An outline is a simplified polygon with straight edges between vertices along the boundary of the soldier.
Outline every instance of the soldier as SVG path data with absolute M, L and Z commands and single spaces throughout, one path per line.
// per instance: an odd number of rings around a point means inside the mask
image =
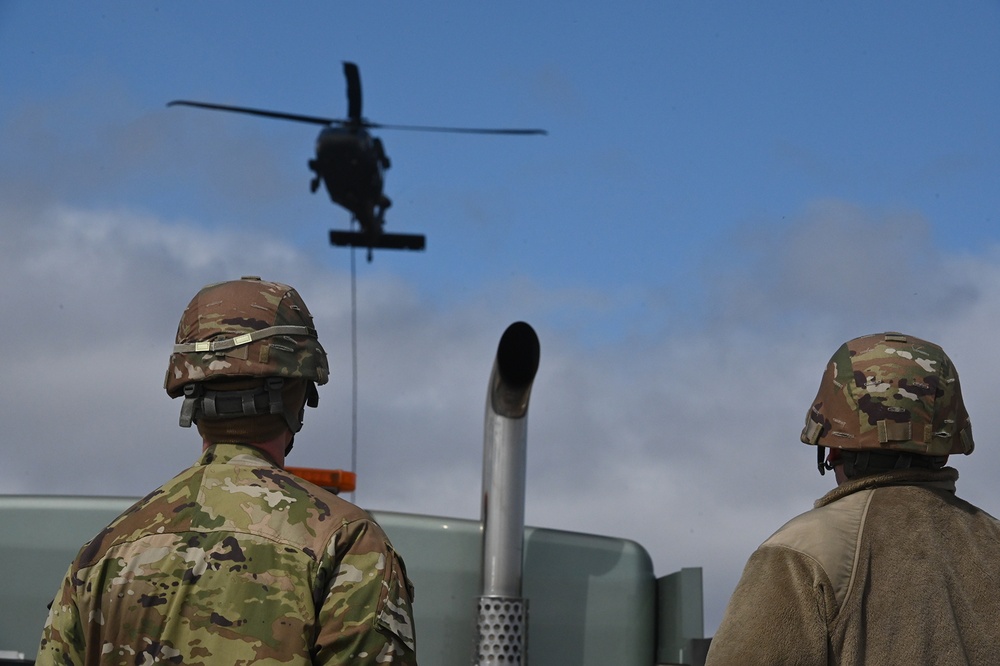
M 365 511 L 283 470 L 284 460 L 301 425 L 305 405 L 317 406 L 316 385 L 328 381 L 327 359 L 305 304 L 292 287 L 252 278 L 206 286 L 195 297 L 182 315 L 164 386 L 171 397 L 183 397 L 180 425 L 195 424 L 204 441 L 201 460 L 132 506 L 79 551 L 53 603 L 42 635 L 37 664 L 329 664 L 416 664 L 410 586 L 402 561 L 381 529 Z
M 709 651 L 707 664 L 846 664 L 995 664 L 1000 654 L 1000 605 L 996 589 L 1000 576 L 1000 521 L 955 495 L 956 470 L 945 466 L 950 454 L 970 454 L 974 448 L 972 434 L 956 370 L 940 346 L 910 336 L 887 332 L 845 342 L 831 359 L 801 435 L 802 442 L 818 447 L 819 470 L 835 469 L 838 487 L 816 502 L 814 509 L 794 518 L 761 545 L 748 562 Z

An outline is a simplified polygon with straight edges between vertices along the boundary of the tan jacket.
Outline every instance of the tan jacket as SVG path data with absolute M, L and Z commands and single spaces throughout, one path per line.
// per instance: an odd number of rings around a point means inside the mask
M 711 645 L 706 664 L 712 666 L 736 664 L 949 665 L 1000 665 L 1000 521 L 955 495 L 956 470 L 947 468 L 940 470 L 899 470 L 848 481 L 817 501 L 814 509 L 793 519 L 762 544 L 750 558 Z

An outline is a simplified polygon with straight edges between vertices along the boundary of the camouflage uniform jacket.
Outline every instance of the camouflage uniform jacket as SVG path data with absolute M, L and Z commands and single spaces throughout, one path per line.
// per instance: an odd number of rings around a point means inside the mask
M 137 664 L 327 664 L 416 664 L 411 602 L 412 592 L 402 561 L 379 526 L 361 509 L 274 466 L 251 446 L 217 444 L 206 450 L 199 462 L 138 502 L 83 547 L 67 573 L 44 628 L 36 664 Z
M 996 594 L 1000 576 L 1000 521 L 955 496 L 955 469 L 936 470 L 900 470 L 849 480 L 816 502 L 816 508 L 793 519 L 760 546 L 748 562 L 709 650 L 707 664 L 879 665 L 883 664 L 994 665 L 1000 656 L 1000 600 Z

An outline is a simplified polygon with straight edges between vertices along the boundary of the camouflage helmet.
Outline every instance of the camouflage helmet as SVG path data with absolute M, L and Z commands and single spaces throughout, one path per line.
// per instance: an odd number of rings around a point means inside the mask
M 182 411 L 182 426 L 185 419 L 184 412 L 203 385 L 236 380 L 261 379 L 304 380 L 310 388 L 310 395 L 315 396 L 314 384 L 326 384 L 329 374 L 326 354 L 318 340 L 311 314 L 296 290 L 286 284 L 264 281 L 257 277 L 244 277 L 238 280 L 212 284 L 201 289 L 188 305 L 181 318 L 163 386 L 172 398 L 186 395 L 185 407 Z
M 800 438 L 805 443 L 825 447 L 856 451 L 866 450 L 914 454 L 920 456 L 942 456 L 971 453 L 974 447 L 969 417 L 963 402 L 958 374 L 950 359 L 938 345 L 911 336 L 890 332 L 860 337 L 844 343 L 832 357 L 822 379 L 819 391 L 806 417 L 806 422 Z

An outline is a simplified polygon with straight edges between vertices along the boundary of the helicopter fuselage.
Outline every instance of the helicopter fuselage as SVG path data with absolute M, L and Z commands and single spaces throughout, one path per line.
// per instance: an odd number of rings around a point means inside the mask
M 383 222 L 382 216 L 389 202 L 383 193 L 384 171 L 389 166 L 381 141 L 362 128 L 335 126 L 328 126 L 321 131 L 316 140 L 316 157 L 308 163 L 317 178 L 323 182 L 332 201 L 348 210 L 360 223 L 363 231 L 370 233 L 379 233 Z

